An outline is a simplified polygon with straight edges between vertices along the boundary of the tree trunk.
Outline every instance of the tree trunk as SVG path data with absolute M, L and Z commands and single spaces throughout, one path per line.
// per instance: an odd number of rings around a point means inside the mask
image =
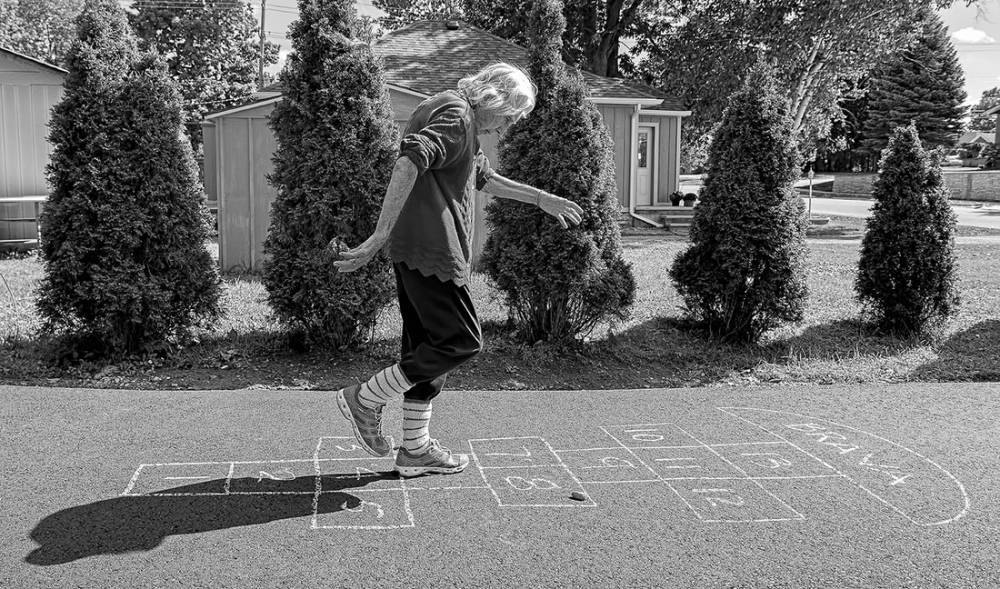
M 825 65 L 825 61 L 820 55 L 823 45 L 823 38 L 818 38 L 814 43 L 807 61 L 805 70 L 799 79 L 791 99 L 791 109 L 794 114 L 793 131 L 799 132 L 809 107 L 814 89 L 815 81 Z
M 639 8 L 644 0 L 631 0 L 630 4 L 626 6 L 626 0 L 606 0 L 605 22 L 599 34 L 595 35 L 594 42 L 587 44 L 585 48 L 585 62 L 593 73 L 608 77 L 618 77 L 620 74 L 618 61 L 620 40 L 622 35 L 635 19 Z

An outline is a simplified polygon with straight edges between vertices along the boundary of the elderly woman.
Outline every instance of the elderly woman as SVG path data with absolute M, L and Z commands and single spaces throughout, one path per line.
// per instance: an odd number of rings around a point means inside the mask
M 352 425 L 359 444 L 372 455 L 388 456 L 393 446 L 383 434 L 381 421 L 384 404 L 396 397 L 403 396 L 403 440 L 395 459 L 396 470 L 405 477 L 429 473 L 459 473 L 469 464 L 467 455 L 453 453 L 428 435 L 432 399 L 440 393 L 449 372 L 478 353 L 482 347 L 482 334 L 468 286 L 475 189 L 540 207 L 566 227 L 580 222 L 582 209 L 573 202 L 506 178 L 494 172 L 479 146 L 478 135 L 503 132 L 534 109 L 536 87 L 522 70 L 501 62 L 459 81 L 457 90 L 443 91 L 420 104 L 411 117 L 401 143 L 401 153 L 394 166 L 374 234 L 357 247 L 343 252 L 336 264 L 341 272 L 352 272 L 371 260 L 386 245 L 396 278 L 399 306 L 403 322 L 400 361 L 375 374 L 366 382 L 336 391 L 339 408 Z

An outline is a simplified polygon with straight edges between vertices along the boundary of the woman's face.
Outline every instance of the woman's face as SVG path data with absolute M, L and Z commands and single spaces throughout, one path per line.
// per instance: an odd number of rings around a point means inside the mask
M 478 113 L 476 118 L 478 134 L 483 135 L 487 135 L 493 133 L 500 135 L 506 132 L 508 128 L 520 120 L 525 117 L 523 113 L 514 115 L 500 115 L 485 112 Z

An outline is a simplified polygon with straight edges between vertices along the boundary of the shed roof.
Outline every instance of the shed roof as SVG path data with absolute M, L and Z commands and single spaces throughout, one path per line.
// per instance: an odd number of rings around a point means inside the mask
M 3 46 L 0 46 L 0 53 L 8 54 L 18 59 L 26 61 L 36 65 L 39 65 L 45 68 L 60 74 L 65 75 L 69 73 L 68 71 L 64 69 L 49 63 L 24 54 L 18 52 Z
M 456 87 L 458 80 L 494 62 L 503 61 L 528 68 L 528 52 L 525 48 L 462 21 L 450 21 L 457 24 L 457 28 L 450 28 L 447 21 L 419 21 L 386 34 L 373 45 L 374 52 L 382 58 L 387 83 L 429 96 Z M 688 108 L 678 99 L 667 95 L 658 89 L 629 80 L 610 78 L 583 71 L 583 76 L 593 98 L 626 104 L 641 104 L 653 110 L 687 112 Z M 283 89 L 279 81 L 262 89 L 259 93 L 280 93 Z

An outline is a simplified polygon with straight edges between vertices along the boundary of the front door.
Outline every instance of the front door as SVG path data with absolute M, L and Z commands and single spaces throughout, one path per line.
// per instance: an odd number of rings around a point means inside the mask
M 636 195 L 636 206 L 649 206 L 653 204 L 654 188 L 654 176 L 653 172 L 654 164 L 655 127 L 639 125 L 637 136 L 637 152 L 636 163 L 637 167 L 636 180 L 637 184 Z

